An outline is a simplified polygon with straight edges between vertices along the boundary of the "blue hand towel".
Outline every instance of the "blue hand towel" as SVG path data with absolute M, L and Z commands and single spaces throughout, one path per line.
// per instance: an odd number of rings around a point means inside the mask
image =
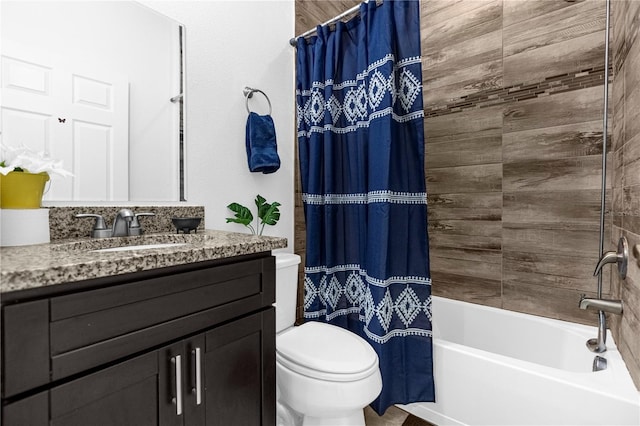
M 279 169 L 280 165 L 280 160 L 277 151 L 277 147 L 274 123 L 270 115 L 262 116 L 250 111 L 246 126 L 246 148 L 249 168 L 251 172 L 261 172 L 265 174 L 273 173 Z

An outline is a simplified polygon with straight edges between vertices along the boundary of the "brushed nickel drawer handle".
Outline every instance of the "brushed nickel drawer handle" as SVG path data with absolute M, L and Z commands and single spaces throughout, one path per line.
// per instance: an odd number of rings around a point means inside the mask
M 200 405 L 202 401 L 202 383 L 201 379 L 202 375 L 201 366 L 201 347 L 196 347 L 192 352 L 195 357 L 195 388 L 191 391 L 196 394 L 196 405 Z
M 176 396 L 172 399 L 172 403 L 176 404 L 176 415 L 181 415 L 183 410 L 182 391 L 182 362 L 181 355 L 177 355 L 171 358 L 171 362 L 175 367 L 175 373 L 176 387 L 175 385 Z

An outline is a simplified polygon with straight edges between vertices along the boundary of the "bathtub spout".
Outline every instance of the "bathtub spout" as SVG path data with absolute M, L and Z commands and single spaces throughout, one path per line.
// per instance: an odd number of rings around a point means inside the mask
M 580 309 L 593 309 L 616 314 L 622 314 L 623 309 L 621 300 L 600 299 L 596 298 L 587 298 L 583 295 L 580 300 L 579 305 Z
M 580 309 L 594 309 L 598 310 L 598 334 L 597 338 L 589 339 L 586 344 L 591 351 L 597 353 L 601 353 L 606 351 L 606 317 L 605 312 L 617 314 L 622 314 L 623 309 L 621 300 L 616 300 L 592 298 L 587 298 L 582 294 L 579 305 Z

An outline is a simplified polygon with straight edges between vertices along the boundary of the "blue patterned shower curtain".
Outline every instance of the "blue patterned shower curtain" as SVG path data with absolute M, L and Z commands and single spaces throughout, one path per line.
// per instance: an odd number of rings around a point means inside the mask
M 391 404 L 435 400 L 432 370 L 431 290 L 428 253 L 426 192 L 424 170 L 424 138 L 420 48 L 419 2 L 386 0 L 379 7 L 373 0 L 360 6 L 360 15 L 347 23 L 337 23 L 334 31 L 318 26 L 318 35 L 307 41 L 300 38 L 297 45 L 297 121 L 301 175 L 307 234 L 304 307 L 306 320 L 325 321 L 348 329 L 367 339 L 379 355 L 384 390 L 372 406 L 381 415 Z

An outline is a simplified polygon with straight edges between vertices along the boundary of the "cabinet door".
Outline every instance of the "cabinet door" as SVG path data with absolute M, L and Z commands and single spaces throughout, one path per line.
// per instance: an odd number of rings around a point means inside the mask
M 274 308 L 265 311 L 245 317 L 214 329 L 206 333 L 206 349 L 204 366 L 206 397 L 206 425 L 239 426 L 275 425 L 275 325 Z
M 50 426 L 85 426 L 95 424 L 103 426 L 156 426 L 158 422 L 158 371 L 157 354 L 152 352 L 61 385 L 55 387 L 50 390 Z

